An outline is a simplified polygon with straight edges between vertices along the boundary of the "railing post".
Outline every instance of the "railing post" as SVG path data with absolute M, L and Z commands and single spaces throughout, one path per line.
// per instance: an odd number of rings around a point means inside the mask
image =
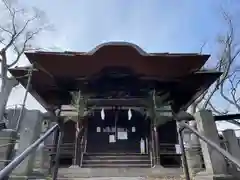
M 200 141 L 202 151 L 205 165 L 207 173 L 215 175 L 223 174 L 227 174 L 227 168 L 225 159 L 218 151 L 213 148 L 207 143 L 203 142 L 205 141 Z M 207 110 L 201 110 L 194 114 L 194 116 L 197 124 L 198 133 L 199 132 L 207 138 L 219 146 L 220 146 L 220 143 L 219 136 L 214 118 L 211 111 Z
M 217 144 L 213 141 L 209 139 L 200 133 L 196 130 L 189 126 L 188 124 L 181 122 L 181 126 L 186 128 L 190 130 L 195 134 L 203 141 L 208 145 L 210 146 L 219 153 L 230 161 L 234 164 L 239 168 L 240 168 L 240 163 L 239 159 L 238 159 L 234 157 L 229 153 L 225 150 L 223 149 Z M 224 173 L 224 172 L 220 175 L 227 175 L 225 174 Z M 209 174 L 212 175 L 216 175 L 214 174 Z
M 238 158 L 239 160 L 240 158 L 240 153 L 239 155 L 240 149 L 240 147 L 238 143 L 238 137 L 236 135 L 234 130 L 232 129 L 227 129 L 222 132 L 223 134 L 224 139 L 226 140 L 228 145 L 228 149 L 229 153 L 233 155 L 233 156 Z
M 180 125 L 177 121 L 177 129 L 179 138 L 179 142 L 182 156 L 182 161 L 184 172 L 184 174 L 186 178 L 186 180 L 190 180 L 190 175 L 188 166 L 188 162 L 187 161 L 185 147 L 184 148 L 183 133 L 184 133 L 183 130 L 184 128 L 180 126 Z
M 186 152 L 186 154 L 188 162 L 189 167 L 189 171 L 191 175 L 192 176 L 193 176 L 199 172 L 204 170 L 204 163 L 203 159 L 201 146 L 199 138 L 193 133 L 190 130 L 186 129 L 186 134 L 188 134 L 189 138 L 189 146 Z M 197 125 L 196 121 L 189 121 L 189 126 L 197 130 Z
M 64 131 L 63 127 L 64 123 L 60 118 L 58 121 L 59 129 L 58 138 L 56 152 L 54 162 L 52 177 L 53 180 L 57 180 L 58 172 L 59 165 L 60 153 L 62 141 Z
M 227 151 L 233 156 L 239 159 L 240 161 L 240 156 L 239 151 L 240 153 L 240 147 L 238 141 L 238 137 L 236 135 L 234 130 L 230 129 L 227 129 L 222 132 L 223 134 L 224 139 L 227 146 Z M 236 165 L 235 167 L 231 162 L 227 168 L 227 170 L 232 172 L 233 173 L 237 173 L 238 169 L 237 171 Z

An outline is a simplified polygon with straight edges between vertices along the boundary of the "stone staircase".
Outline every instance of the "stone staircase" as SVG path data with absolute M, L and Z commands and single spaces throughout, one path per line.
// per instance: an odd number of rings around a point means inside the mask
M 61 180 L 95 180 L 150 180 L 171 179 L 180 180 L 182 173 L 182 168 L 169 168 L 157 167 L 151 168 L 151 162 L 149 154 L 131 153 L 86 153 L 83 157 L 82 167 L 78 167 L 62 168 L 59 169 L 58 179 Z
M 83 179 L 96 180 L 128 180 L 132 180 L 130 179 L 136 180 L 173 179 L 180 180 L 182 173 L 182 168 L 169 168 L 157 167 L 151 168 L 151 162 L 149 154 L 131 153 L 86 153 L 83 157 L 82 167 L 60 168 L 58 178 L 60 180 L 79 180 Z
M 150 168 L 151 166 L 150 156 L 148 154 L 132 153 L 90 153 L 84 155 L 83 157 L 82 168 L 127 168 L 131 167 L 136 168 Z

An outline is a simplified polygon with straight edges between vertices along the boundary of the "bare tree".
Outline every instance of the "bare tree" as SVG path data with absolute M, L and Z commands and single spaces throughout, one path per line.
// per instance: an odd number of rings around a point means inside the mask
M 226 114 L 228 111 L 228 109 L 224 110 L 224 111 L 218 108 L 217 107 L 212 100 L 213 96 L 218 96 L 223 98 L 228 103 L 239 111 L 240 111 L 240 100 L 239 96 L 240 90 L 240 69 L 237 63 L 238 58 L 240 53 L 240 47 L 235 36 L 236 32 L 234 31 L 234 27 L 232 19 L 228 13 L 223 12 L 224 19 L 227 23 L 228 30 L 224 36 L 219 36 L 218 42 L 220 49 L 220 58 L 216 61 L 216 65 L 213 69 L 224 73 L 221 76 L 214 84 L 211 88 L 210 88 L 200 97 L 193 103 L 192 108 L 192 113 L 196 113 L 196 108 L 199 107 L 200 109 L 209 108 L 216 114 Z
M 221 51 L 221 57 L 217 67 L 218 70 L 223 72 L 223 74 L 219 80 L 218 81 L 218 85 L 216 89 L 216 92 L 230 105 L 239 112 L 240 112 L 240 97 L 239 99 L 240 87 L 239 85 L 240 81 L 240 71 L 238 61 L 240 53 L 240 45 L 236 36 L 236 28 L 233 24 L 232 19 L 228 13 L 224 12 L 223 11 L 224 18 L 226 21 L 228 25 L 228 30 L 225 36 L 219 38 L 219 42 L 222 48 Z M 211 108 L 215 113 L 220 114 L 224 114 L 228 112 L 228 108 L 224 111 L 218 109 L 217 106 L 210 100 L 206 101 L 205 106 Z
M 7 81 L 12 79 L 8 74 L 8 69 L 14 66 L 18 63 L 22 56 L 25 51 L 38 49 L 39 48 L 34 46 L 34 41 L 39 34 L 50 27 L 45 18 L 44 17 L 44 13 L 39 10 L 35 8 L 28 9 L 20 7 L 17 1 L 11 0 L 1 0 L 0 5 L 0 9 L 1 13 L 0 18 L 0 51 L 1 73 L 1 92 L 0 96 L 1 96 L 0 119 L 2 119 L 3 114 L 2 110 L 5 108 L 10 92 L 4 93 L 7 91 L 6 88 Z M 16 82 L 13 86 L 18 84 Z

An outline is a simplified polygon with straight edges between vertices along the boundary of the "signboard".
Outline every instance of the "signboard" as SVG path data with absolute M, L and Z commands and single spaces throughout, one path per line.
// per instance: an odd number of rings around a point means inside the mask
M 120 132 L 122 131 L 118 132 L 118 136 L 117 136 L 119 140 L 127 140 L 128 138 L 128 133 L 126 132 Z

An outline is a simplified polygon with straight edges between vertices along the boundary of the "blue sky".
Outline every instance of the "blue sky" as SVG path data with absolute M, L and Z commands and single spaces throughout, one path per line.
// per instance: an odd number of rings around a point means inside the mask
M 56 30 L 53 34 L 49 34 L 50 38 L 42 39 L 42 43 L 58 47 L 64 50 L 67 49 L 71 50 L 88 51 L 101 42 L 113 40 L 121 40 L 134 42 L 147 51 L 154 52 L 198 52 L 203 42 L 208 41 L 209 45 L 204 50 L 211 53 L 217 34 L 223 31 L 223 19 L 221 13 L 221 8 L 232 11 L 236 9 L 236 0 L 170 0 L 103 0 L 99 1 L 93 0 L 50 0 L 52 1 L 44 0 L 39 1 L 20 0 L 27 6 L 35 6 L 44 11 L 50 22 L 54 25 Z
M 239 1 L 235 0 L 142 0 L 55 0 L 36 0 L 34 1 L 24 0 L 19 1 L 26 6 L 35 6 L 45 12 L 49 22 L 54 25 L 55 31 L 42 34 L 36 43 L 44 47 L 55 48 L 59 50 L 88 51 L 103 42 L 110 41 L 127 41 L 135 43 L 148 52 L 175 52 L 198 53 L 203 43 L 207 42 L 203 52 L 209 53 L 216 57 L 216 53 L 217 45 L 216 40 L 218 36 L 226 30 L 226 26 L 221 13 L 223 9 L 230 12 L 234 16 L 236 12 L 240 9 Z M 13 92 L 9 101 L 9 105 L 21 103 L 23 90 L 22 88 L 16 88 Z M 31 108 L 40 108 L 31 96 L 28 100 L 27 107 Z M 20 64 L 26 64 L 25 59 Z

